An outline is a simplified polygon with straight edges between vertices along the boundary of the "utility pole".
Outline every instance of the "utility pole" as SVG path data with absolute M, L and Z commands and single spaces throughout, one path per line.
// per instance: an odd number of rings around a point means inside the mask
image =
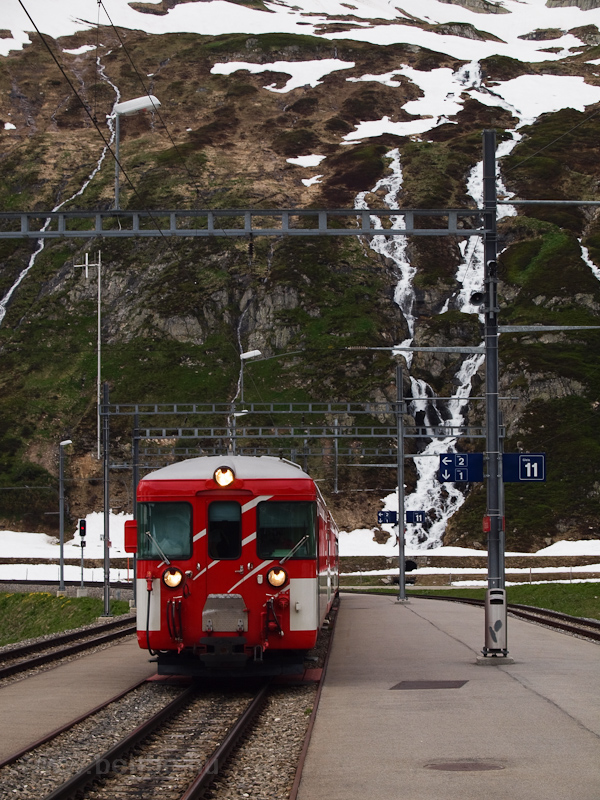
M 405 507 L 404 484 L 404 422 L 403 418 L 404 408 L 403 381 L 403 367 L 397 363 L 396 372 L 397 398 L 396 407 L 397 437 L 397 473 L 398 495 L 398 533 L 399 565 L 399 589 L 397 602 L 406 602 L 405 559 Z
M 483 194 L 484 217 L 485 311 L 486 419 L 487 493 L 486 525 L 489 529 L 488 534 L 488 589 L 497 588 L 504 589 L 505 584 L 503 539 L 504 515 L 501 505 L 502 493 L 502 468 L 500 440 L 498 387 L 499 379 L 498 341 L 498 315 L 499 311 L 497 293 L 497 238 L 496 221 L 497 207 L 496 184 L 496 143 L 495 130 L 484 130 Z
M 73 264 L 74 268 L 80 268 L 85 269 L 85 276 L 87 281 L 90 266 L 97 268 L 97 457 L 99 461 L 101 457 L 101 420 L 100 416 L 101 394 L 101 251 L 98 251 L 98 258 L 97 262 L 89 262 L 89 254 L 85 252 L 85 259 L 83 264 Z
M 104 576 L 104 607 L 103 616 L 108 617 L 112 616 L 110 609 L 110 519 L 109 480 L 110 461 L 109 452 L 109 417 L 110 413 L 109 400 L 109 388 L 108 383 L 105 383 L 102 409 L 103 421 L 103 450 L 104 462 L 103 466 L 104 478 L 104 529 L 103 552 Z
M 477 659 L 478 663 L 515 663 L 508 655 L 507 642 L 507 615 L 505 586 L 503 485 L 498 383 L 499 379 L 498 340 L 499 334 L 498 316 L 499 312 L 497 292 L 498 281 L 497 268 L 497 243 L 496 144 L 495 130 L 485 130 L 483 134 L 483 205 L 484 227 L 485 297 L 484 309 L 485 315 L 486 413 L 487 505 L 484 527 L 488 534 L 488 588 L 486 594 L 483 656 Z

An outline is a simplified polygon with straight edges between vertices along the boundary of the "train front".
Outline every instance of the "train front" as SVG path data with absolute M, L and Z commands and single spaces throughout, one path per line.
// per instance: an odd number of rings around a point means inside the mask
M 312 479 L 292 463 L 277 458 L 232 456 L 198 458 L 175 464 L 147 475 L 138 486 L 138 520 L 126 524 L 126 549 L 137 552 L 137 611 L 139 644 L 158 659 L 158 674 L 224 675 L 294 673 L 301 669 L 303 653 L 314 646 L 320 624 L 331 601 L 333 562 L 336 552 L 335 534 Z

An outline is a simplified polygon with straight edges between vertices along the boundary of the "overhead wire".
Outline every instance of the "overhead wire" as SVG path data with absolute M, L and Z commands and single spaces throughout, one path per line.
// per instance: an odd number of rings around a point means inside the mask
M 196 195 L 196 204 L 198 203 L 200 190 L 195 177 L 191 172 L 183 155 L 171 135 L 169 130 L 158 109 L 153 102 L 154 110 L 162 125 L 194 187 Z M 98 0 L 99 7 L 101 5 L 111 26 L 121 45 L 146 95 L 151 98 L 150 93 L 127 48 L 125 43 L 113 22 L 102 0 Z M 217 226 L 226 238 L 229 238 L 227 232 L 218 222 Z M 249 257 L 252 258 L 253 248 L 252 240 L 250 241 L 249 248 Z
M 508 169 L 503 170 L 503 173 L 506 174 L 521 166 L 529 160 L 535 157 L 565 137 L 569 135 L 575 130 L 588 122 L 600 113 L 600 108 L 599 108 L 587 117 L 559 136 L 554 139 L 550 142 Z
M 139 193 L 129 176 L 110 145 L 110 143 L 99 126 L 97 121 L 71 81 L 65 70 L 31 16 L 24 4 L 22 0 L 18 1 L 30 21 L 45 47 L 71 89 L 71 90 L 95 128 L 104 143 L 105 147 L 112 156 L 122 171 L 129 185 L 140 202 L 143 209 L 155 223 L 157 231 L 172 250 L 171 244 L 165 234 L 160 227 L 152 212 L 145 206 Z
M 117 28 L 114 24 L 102 0 L 98 0 L 98 4 L 102 7 L 110 24 L 142 87 L 146 96 L 151 97 L 149 90 L 146 86 L 143 78 L 138 70 L 128 49 Z M 168 128 L 159 111 L 158 107 L 154 106 L 154 111 L 158 117 L 166 133 L 190 179 L 194 187 L 196 194 L 196 199 L 198 199 L 200 190 L 195 177 L 191 172 L 182 153 L 172 137 Z

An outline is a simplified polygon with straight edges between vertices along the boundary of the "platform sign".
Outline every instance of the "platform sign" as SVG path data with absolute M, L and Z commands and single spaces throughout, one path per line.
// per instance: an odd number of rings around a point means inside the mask
M 398 519 L 398 515 L 396 511 L 378 511 L 378 524 L 396 524 Z
M 447 453 L 440 455 L 440 461 L 438 475 L 440 482 L 476 482 L 483 481 L 483 453 Z
M 503 482 L 544 482 L 546 479 L 546 453 L 530 453 L 524 454 L 518 453 L 512 454 L 507 452 L 503 456 Z
M 406 523 L 421 524 L 425 522 L 425 511 L 406 511 Z

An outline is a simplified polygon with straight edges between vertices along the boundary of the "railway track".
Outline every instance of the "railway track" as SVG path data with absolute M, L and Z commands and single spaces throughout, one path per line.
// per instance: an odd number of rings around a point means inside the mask
M 67 800 L 76 796 L 97 800 L 131 800 L 138 798 L 159 796 L 165 800 L 193 800 L 201 796 L 222 767 L 229 755 L 266 703 L 269 689 L 268 684 L 263 684 L 251 699 L 212 694 L 208 696 L 199 694 L 193 686 L 184 691 L 170 703 L 100 756 L 83 767 L 79 772 L 46 796 L 44 800 Z
M 102 624 L 90 629 L 63 634 L 30 644 L 6 650 L 0 653 L 0 680 L 19 673 L 24 672 L 63 658 L 68 657 L 89 649 L 107 644 L 113 641 L 135 633 L 136 629 L 135 619 L 128 617 Z
M 544 625 L 551 628 L 567 632 L 596 641 L 600 641 L 600 621 L 591 619 L 577 617 L 551 610 L 520 604 L 507 603 L 507 611 L 517 617 Z M 464 603 L 482 607 L 485 601 L 472 598 L 464 598 L 410 593 L 414 596 L 428 599 L 445 600 Z

